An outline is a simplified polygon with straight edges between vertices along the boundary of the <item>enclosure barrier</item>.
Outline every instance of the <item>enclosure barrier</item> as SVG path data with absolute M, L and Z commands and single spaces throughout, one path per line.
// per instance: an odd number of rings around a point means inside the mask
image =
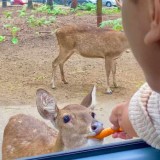
M 143 141 L 141 140 L 129 140 L 131 141 L 126 141 L 104 145 L 97 147 L 93 147 L 91 148 L 74 150 L 69 152 L 64 152 L 54 153 L 38 156 L 30 157 L 26 157 L 18 160 L 20 160 L 65 160 L 74 160 L 72 159 L 81 160 L 91 160 L 89 159 L 96 160 L 141 160 L 159 160 L 160 158 L 160 150 L 155 149 L 151 147 Z

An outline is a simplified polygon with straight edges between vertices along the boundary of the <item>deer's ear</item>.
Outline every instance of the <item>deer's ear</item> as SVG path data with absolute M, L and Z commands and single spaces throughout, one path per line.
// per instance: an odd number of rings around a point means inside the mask
M 94 86 L 90 93 L 82 100 L 81 105 L 88 107 L 89 107 L 93 110 L 95 108 L 96 104 L 96 86 Z
M 46 119 L 53 121 L 57 115 L 58 110 L 57 105 L 55 100 L 52 96 L 51 94 L 46 91 L 42 89 L 38 89 L 36 95 L 36 102 L 37 108 L 41 116 Z

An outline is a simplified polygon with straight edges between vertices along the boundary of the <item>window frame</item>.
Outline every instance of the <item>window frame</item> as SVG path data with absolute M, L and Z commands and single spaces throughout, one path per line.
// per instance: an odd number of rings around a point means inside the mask
M 97 160 L 98 160 L 102 159 L 98 156 L 105 156 L 107 160 L 113 159 L 113 157 L 111 158 L 110 156 L 114 154 L 120 153 L 123 156 L 118 156 L 117 159 L 120 160 L 127 160 L 125 156 L 127 154 L 129 154 L 129 156 L 131 156 L 131 159 L 129 160 L 137 160 L 137 157 L 140 157 L 140 160 L 150 160 L 151 156 L 152 158 L 152 160 L 159 160 L 160 158 L 160 150 L 155 149 L 151 147 L 143 141 L 139 139 L 135 139 L 137 140 L 131 140 L 123 141 L 115 143 L 108 144 L 100 146 L 86 148 L 69 151 L 65 151 L 36 156 L 32 157 L 27 157 L 19 159 L 20 160 L 62 160 L 81 159 L 89 159 L 93 157 L 94 157 L 95 160 L 97 155 Z M 133 154 L 134 155 L 130 155 L 131 154 L 129 153 Z

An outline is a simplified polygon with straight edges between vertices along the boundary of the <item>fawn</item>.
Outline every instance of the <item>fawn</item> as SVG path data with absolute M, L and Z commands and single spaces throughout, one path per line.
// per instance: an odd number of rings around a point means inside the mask
M 102 143 L 102 140 L 88 138 L 89 136 L 93 136 L 98 134 L 103 128 L 103 124 L 95 119 L 94 109 L 96 101 L 96 88 L 94 87 L 90 93 L 84 98 L 80 105 L 78 104 L 71 104 L 66 106 L 62 109 L 59 109 L 55 100 L 50 93 L 42 89 L 37 90 L 36 99 L 36 103 L 38 111 L 43 118 L 50 120 L 53 125 L 57 128 L 59 132 L 52 128 L 48 126 L 43 122 L 31 116 L 23 114 L 19 114 L 12 117 L 10 119 L 4 130 L 2 150 L 2 156 L 3 160 L 7 160 L 14 159 L 22 157 L 32 156 L 54 152 L 57 152 L 63 150 L 67 150 L 94 145 Z

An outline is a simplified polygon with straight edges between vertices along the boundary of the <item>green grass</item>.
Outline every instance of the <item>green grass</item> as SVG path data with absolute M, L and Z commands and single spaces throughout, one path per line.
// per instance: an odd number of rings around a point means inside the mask
M 93 14 L 97 15 L 96 14 L 96 5 L 91 3 L 87 3 L 80 5 L 75 9 L 71 9 L 70 12 L 75 13 L 76 13 L 76 15 L 80 16 L 90 14 L 94 15 Z M 111 8 L 107 8 L 103 7 L 102 10 L 102 14 L 110 15 L 120 13 L 120 11 L 117 7 Z
M 109 15 L 114 14 L 120 13 L 121 12 L 120 9 L 119 9 L 116 7 L 112 8 L 102 8 L 102 13 L 105 14 Z
M 44 25 L 48 25 L 55 22 L 56 18 L 55 20 L 55 17 L 51 16 L 50 17 L 46 17 L 38 18 L 33 15 L 32 14 L 29 18 L 28 16 L 27 23 L 28 23 L 30 27 L 35 27 Z
M 68 11 L 56 6 L 53 7 L 53 10 L 51 10 L 49 6 L 45 5 L 41 5 L 40 7 L 36 8 L 35 12 L 39 12 L 44 13 L 55 15 L 67 15 L 68 13 Z
M 119 18 L 114 20 L 103 21 L 100 26 L 102 28 L 106 27 L 106 26 L 110 27 L 114 30 L 120 31 L 123 30 L 122 21 L 122 20 L 123 19 Z

